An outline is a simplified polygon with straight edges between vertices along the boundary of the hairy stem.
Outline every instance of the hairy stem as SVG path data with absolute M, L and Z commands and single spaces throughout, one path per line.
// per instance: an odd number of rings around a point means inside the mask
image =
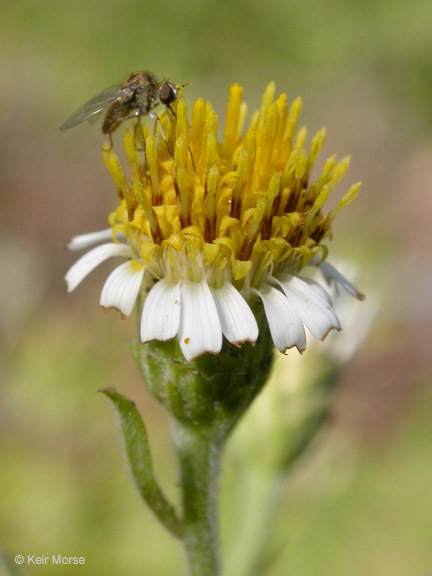
M 220 444 L 215 438 L 213 434 L 182 425 L 174 420 L 174 439 L 180 464 L 182 497 L 183 501 L 184 545 L 189 576 L 218 576 L 220 572 L 217 494 L 217 486 L 219 471 L 219 462 L 221 449 Z

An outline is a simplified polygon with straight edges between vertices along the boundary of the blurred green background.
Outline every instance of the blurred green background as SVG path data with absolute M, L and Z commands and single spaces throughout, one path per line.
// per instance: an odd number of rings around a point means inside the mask
M 311 134 L 325 124 L 329 132 L 323 156 L 352 154 L 351 169 L 335 193 L 337 199 L 356 179 L 365 182 L 360 196 L 337 220 L 331 253 L 358 265 L 358 286 L 381 305 L 368 340 L 345 374 L 330 427 L 286 484 L 286 499 L 275 532 L 287 543 L 267 576 L 426 575 L 432 573 L 432 437 L 431 414 L 432 267 L 430 261 L 432 198 L 432 4 L 427 0 L 306 1 L 258 0 L 156 2 L 93 0 L 85 2 L 0 1 L 0 329 L 1 345 L 0 466 L 0 542 L 6 554 L 86 556 L 85 567 L 32 566 L 22 574 L 158 575 L 181 574 L 182 552 L 139 501 L 124 469 L 111 407 L 96 390 L 112 384 L 137 401 L 149 427 L 156 469 L 168 493 L 176 500 L 176 469 L 163 412 L 144 392 L 129 354 L 129 340 L 134 334 L 134 320 L 120 321 L 115 313 L 103 314 L 97 304 L 102 283 L 111 265 L 103 266 L 72 295 L 66 296 L 62 277 L 76 257 L 59 249 L 74 234 L 102 229 L 116 196 L 100 155 L 101 139 L 98 128 L 85 124 L 63 134 L 57 128 L 86 99 L 138 69 L 149 69 L 176 82 L 192 82 L 184 91 L 189 104 L 198 96 L 211 100 L 223 123 L 226 94 L 231 83 L 242 83 L 249 110 L 255 110 L 267 81 L 276 80 L 278 91 L 305 98 L 302 119 Z M 229 499 L 233 468 L 228 453 L 222 484 L 222 511 L 236 505 Z

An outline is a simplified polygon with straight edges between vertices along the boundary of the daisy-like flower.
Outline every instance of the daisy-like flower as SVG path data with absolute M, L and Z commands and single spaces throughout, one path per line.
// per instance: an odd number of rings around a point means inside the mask
M 198 99 L 192 108 L 192 120 L 188 122 L 185 100 L 179 99 L 174 123 L 165 112 L 161 118 L 164 133 L 157 138 L 144 126 L 136 125 L 134 131 L 126 130 L 124 139 L 131 175 L 126 177 L 115 154 L 106 146 L 103 156 L 117 188 L 119 204 L 109 217 L 110 229 L 75 237 L 67 247 L 72 250 L 85 248 L 101 242 L 76 262 L 66 275 L 68 291 L 72 291 L 97 266 L 110 257 L 118 256 L 127 259 L 108 276 L 99 303 L 105 308 L 117 308 L 125 318 L 130 315 L 139 296 L 142 303 L 140 336 L 143 343 L 153 340 L 165 341 L 177 337 L 184 356 L 188 361 L 206 352 L 217 354 L 221 349 L 224 337 L 234 345 L 256 342 L 261 328 L 256 320 L 258 307 L 263 306 L 273 342 L 281 352 L 293 347 L 303 352 L 306 345 L 305 327 L 315 338 L 324 339 L 330 330 L 341 328 L 326 288 L 303 273 L 307 266 L 320 268 L 326 279 L 331 278 L 357 297 L 362 295 L 326 261 L 328 249 L 323 242 L 329 237 L 335 215 L 356 196 L 361 183 L 353 185 L 333 210 L 325 212 L 323 206 L 333 188 L 348 168 L 349 157 L 337 162 L 335 156 L 329 157 L 315 181 L 310 174 L 325 141 L 325 129 L 320 130 L 313 138 L 308 153 L 305 148 L 306 128 L 296 130 L 302 103 L 299 97 L 288 108 L 285 93 L 274 100 L 275 86 L 270 82 L 264 93 L 260 110 L 253 114 L 244 138 L 242 132 L 246 117 L 241 87 L 233 85 L 230 90 L 222 142 L 217 142 L 218 119 L 210 103 Z

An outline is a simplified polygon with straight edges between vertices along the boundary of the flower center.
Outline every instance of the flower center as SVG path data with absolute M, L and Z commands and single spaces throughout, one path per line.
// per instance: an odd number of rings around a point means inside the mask
M 242 131 L 246 116 L 246 106 L 242 101 L 242 89 L 237 85 L 231 86 L 222 143 L 217 144 L 217 117 L 211 105 L 198 98 L 189 124 L 185 101 L 181 98 L 175 103 L 177 119 L 174 123 L 165 111 L 160 118 L 163 131 L 154 136 L 146 126 L 137 123 L 132 131 L 126 130 L 124 141 L 130 168 L 130 178 L 125 177 L 118 158 L 109 148 L 104 150 L 105 161 L 117 188 L 120 204 L 110 217 L 114 238 L 122 232 L 133 249 L 137 259 L 142 260 L 156 278 L 185 279 L 198 282 L 204 278 L 216 288 L 228 279 L 240 290 L 246 291 L 259 285 L 273 273 L 296 273 L 319 253 L 324 260 L 327 253 L 323 241 L 329 233 L 335 214 L 357 195 L 360 184 L 353 185 L 335 209 L 325 213 L 322 208 L 335 184 L 341 179 L 350 164 L 348 156 L 337 163 L 334 155 L 325 163 L 317 180 L 311 182 L 311 173 L 325 140 L 325 129 L 320 130 L 312 139 L 309 152 L 305 151 L 306 129 L 302 128 L 296 133 L 302 102 L 298 97 L 288 109 L 286 95 L 282 94 L 274 101 L 275 87 L 272 82 L 265 90 L 260 110 L 253 114 L 245 138 Z

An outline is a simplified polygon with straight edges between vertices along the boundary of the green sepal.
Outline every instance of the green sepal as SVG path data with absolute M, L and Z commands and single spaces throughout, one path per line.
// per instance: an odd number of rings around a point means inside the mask
M 182 424 L 194 427 L 225 439 L 236 423 L 266 383 L 273 363 L 273 345 L 263 313 L 259 321 L 260 327 L 260 336 L 255 346 L 245 343 L 237 347 L 224 340 L 222 350 L 216 355 L 206 353 L 191 361 L 187 361 L 183 356 L 176 338 L 166 342 L 151 341 L 145 344 L 132 343 L 132 354 L 139 369 L 142 379 L 151 395 L 164 407 L 167 412 Z
M 134 480 L 140 494 L 147 504 L 167 530 L 178 538 L 182 538 L 184 531 L 183 523 L 178 517 L 174 507 L 168 501 L 161 490 L 154 475 L 150 450 L 147 433 L 144 423 L 133 401 L 129 400 L 111 388 L 100 390 L 105 395 L 112 401 L 120 420 L 121 431 L 126 451 L 127 460 Z

